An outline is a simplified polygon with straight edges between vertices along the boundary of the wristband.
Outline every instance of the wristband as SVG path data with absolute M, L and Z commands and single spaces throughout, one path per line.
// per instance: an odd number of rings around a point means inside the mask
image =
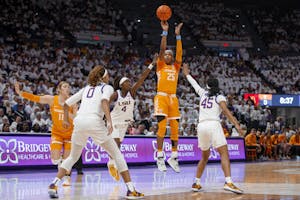
M 176 40 L 181 40 L 181 35 L 176 35 Z
M 153 67 L 154 67 L 152 63 L 147 67 L 151 70 Z
M 168 31 L 163 31 L 161 35 L 162 36 L 167 36 L 168 35 Z

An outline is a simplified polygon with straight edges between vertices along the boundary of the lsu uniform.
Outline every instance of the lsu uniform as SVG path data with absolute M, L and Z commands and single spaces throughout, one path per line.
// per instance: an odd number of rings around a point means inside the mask
M 117 89 L 118 98 L 111 113 L 112 122 L 113 126 L 112 138 L 120 138 L 120 141 L 123 141 L 126 132 L 128 127 L 128 125 L 132 120 L 133 122 L 133 115 L 134 105 L 135 101 L 130 92 L 127 93 L 125 97 L 122 97 L 121 91 Z
M 191 77 L 193 76 L 188 75 L 187 78 L 197 93 L 200 97 L 199 114 L 199 122 L 197 127 L 198 141 L 198 145 L 201 150 L 205 151 L 209 149 L 211 145 L 215 148 L 218 148 L 224 145 L 228 145 L 220 122 L 219 117 L 222 111 L 221 106 L 220 108 L 219 104 L 222 100 L 226 102 L 226 98 L 222 95 L 212 96 L 208 97 L 208 92 L 199 86 L 197 82 Z
M 157 70 L 156 72 L 158 80 L 157 87 L 157 94 L 154 99 L 154 115 L 157 116 L 164 116 L 168 118 L 169 119 L 179 119 L 180 117 L 178 98 L 176 96 L 177 85 L 179 72 L 180 70 L 180 64 L 175 62 L 171 65 L 167 65 L 164 61 L 158 58 L 157 65 Z
M 73 121 L 70 117 L 69 122 L 70 126 L 67 129 L 63 127 L 64 113 L 63 107 L 59 103 L 59 97 L 57 94 L 55 97 L 54 95 L 54 100 L 52 106 L 50 107 L 50 111 L 52 118 L 52 122 L 53 122 L 52 126 L 51 137 L 51 150 L 61 150 L 63 145 L 65 150 L 70 150 L 71 148 L 71 137 L 73 129 Z M 72 113 L 72 108 L 69 108 L 69 112 Z

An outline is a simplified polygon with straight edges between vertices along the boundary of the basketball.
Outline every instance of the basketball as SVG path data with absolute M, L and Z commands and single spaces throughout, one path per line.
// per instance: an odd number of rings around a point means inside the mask
M 162 5 L 158 7 L 156 11 L 156 14 L 159 20 L 160 19 L 162 21 L 168 21 L 166 20 L 170 19 L 171 15 L 172 15 L 172 11 L 170 7 L 166 5 Z

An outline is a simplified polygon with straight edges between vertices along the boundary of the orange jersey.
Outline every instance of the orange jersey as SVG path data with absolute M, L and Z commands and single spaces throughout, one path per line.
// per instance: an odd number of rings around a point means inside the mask
M 180 69 L 180 64 L 179 64 L 175 62 L 174 64 L 170 65 L 168 65 L 163 61 L 158 58 L 157 65 L 157 72 L 156 70 L 158 80 L 157 87 L 157 92 L 163 92 L 169 94 L 176 94 L 178 78 L 179 73 Z
M 265 136 L 264 135 L 260 135 L 259 140 L 259 142 L 262 146 L 265 142 Z
M 294 145 L 300 145 L 300 136 L 298 135 L 292 135 L 289 141 L 289 144 Z
M 277 145 L 278 143 L 278 136 L 274 135 L 271 136 L 271 141 L 273 145 Z
M 284 134 L 280 134 L 278 137 L 278 142 L 281 143 L 283 142 L 284 144 L 286 141 L 286 136 Z
M 247 146 L 255 146 L 257 143 L 256 139 L 256 135 L 254 134 L 248 134 L 245 138 L 245 142 Z
M 73 120 L 71 119 L 69 119 L 70 126 L 66 130 L 63 126 L 64 114 L 63 105 L 62 107 L 59 103 L 59 96 L 55 95 L 54 98 L 53 104 L 50 108 L 51 115 L 52 119 L 52 134 L 61 135 L 65 135 L 63 136 L 70 135 L 71 135 L 73 130 Z M 72 109 L 70 108 L 69 107 L 69 112 L 72 113 Z

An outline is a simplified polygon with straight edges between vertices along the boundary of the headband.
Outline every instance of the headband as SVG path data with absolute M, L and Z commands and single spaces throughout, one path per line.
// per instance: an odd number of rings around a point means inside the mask
M 126 77 L 122 77 L 120 81 L 119 82 L 119 86 L 121 86 L 126 80 L 130 80 Z
M 108 73 L 109 72 L 105 69 L 104 75 L 101 77 L 104 78 Z

